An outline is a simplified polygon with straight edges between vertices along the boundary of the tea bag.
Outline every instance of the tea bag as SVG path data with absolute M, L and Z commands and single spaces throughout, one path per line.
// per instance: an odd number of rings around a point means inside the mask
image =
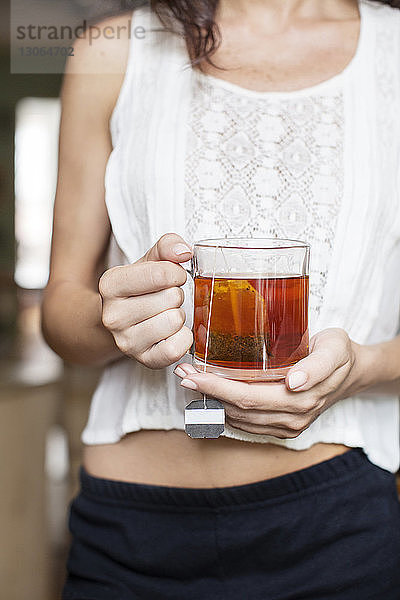
M 203 393 L 203 399 L 193 401 L 186 406 L 185 411 L 185 430 L 188 435 L 195 439 L 203 439 L 201 438 L 216 439 L 224 432 L 225 416 L 225 412 L 223 404 L 218 400 L 213 398 L 209 398 Z M 214 292 L 216 257 L 216 252 L 219 246 L 215 246 L 215 250 L 211 292 L 205 352 L 204 365 L 204 371 L 207 370 L 208 347 L 209 343 L 212 306 Z
M 191 437 L 196 439 L 201 438 L 206 438 L 213 439 L 217 438 L 224 432 L 225 416 L 224 408 L 221 402 L 216 399 L 205 397 L 203 399 L 192 401 L 185 409 L 185 432 Z
M 253 282 L 256 287 L 252 286 L 252 280 L 240 279 L 216 279 L 214 290 L 214 302 L 218 301 L 213 312 L 213 326 L 210 331 L 210 337 L 208 345 L 208 361 L 223 360 L 233 363 L 257 363 L 262 358 L 265 363 L 272 354 L 269 333 L 268 314 L 264 297 L 265 287 L 263 280 Z

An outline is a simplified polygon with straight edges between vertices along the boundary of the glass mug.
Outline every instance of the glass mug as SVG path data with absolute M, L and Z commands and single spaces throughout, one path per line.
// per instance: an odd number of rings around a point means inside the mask
M 200 240 L 194 244 L 190 270 L 186 269 L 194 281 L 193 300 L 193 330 L 194 341 L 190 351 L 193 365 L 196 369 L 243 381 L 276 381 L 284 379 L 290 367 L 309 354 L 308 310 L 310 245 L 300 241 L 283 239 L 235 238 Z

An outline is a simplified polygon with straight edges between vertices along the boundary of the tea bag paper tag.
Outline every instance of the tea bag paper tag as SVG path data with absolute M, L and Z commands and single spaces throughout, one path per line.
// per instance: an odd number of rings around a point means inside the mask
M 225 411 L 222 403 L 215 399 L 206 397 L 206 399 L 196 400 L 187 405 L 185 409 L 185 432 L 192 438 L 198 439 L 201 438 L 209 438 L 213 439 L 217 438 L 224 432 L 225 416 Z

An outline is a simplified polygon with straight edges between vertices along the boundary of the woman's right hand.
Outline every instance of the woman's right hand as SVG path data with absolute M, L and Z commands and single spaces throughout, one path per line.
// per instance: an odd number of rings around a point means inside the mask
M 193 332 L 184 325 L 186 317 L 185 312 L 181 306 L 184 300 L 184 293 L 181 287 L 186 281 L 187 273 L 179 263 L 188 261 L 193 253 L 190 248 L 178 234 L 169 233 L 162 236 L 154 246 L 140 259 L 131 265 L 113 267 L 103 274 L 99 282 L 99 291 L 102 298 L 102 324 L 113 336 L 116 344 L 123 353 L 152 369 L 160 369 L 170 365 L 182 358 L 189 350 L 193 342 Z

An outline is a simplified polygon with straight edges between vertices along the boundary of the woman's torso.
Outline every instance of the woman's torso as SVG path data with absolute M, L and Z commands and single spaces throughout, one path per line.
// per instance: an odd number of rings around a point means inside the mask
M 349 448 L 343 444 L 318 443 L 305 450 L 293 450 L 273 444 L 260 444 L 223 438 L 216 440 L 192 440 L 182 431 L 143 430 L 125 435 L 119 443 L 85 446 L 83 463 L 88 472 L 101 477 L 152 484 L 186 487 L 216 487 L 249 483 L 297 470 L 344 452 Z M 244 88 L 262 91 L 286 91 L 309 87 L 331 78 L 343 70 L 355 54 L 359 32 L 359 18 L 356 4 L 351 11 L 346 10 L 341 21 L 330 21 L 322 22 L 309 30 L 269 37 L 266 45 L 257 36 L 251 38 L 251 44 L 246 44 L 246 33 L 239 39 L 235 38 L 235 28 L 227 23 L 222 26 L 222 32 L 227 42 L 213 58 L 216 63 L 235 67 L 239 50 L 241 68 L 221 72 L 209 65 L 203 68 L 205 72 Z M 315 46 L 314 37 L 326 41 Z M 339 51 L 332 52 L 332 46 Z
M 293 450 L 274 444 L 258 444 L 223 438 L 215 440 L 193 440 L 182 431 L 141 430 L 127 435 L 118 443 L 84 447 L 83 464 L 89 473 L 102 478 L 157 485 L 201 488 L 231 486 L 255 482 L 298 470 L 345 452 L 349 449 L 346 445 L 318 443 L 305 450 Z

